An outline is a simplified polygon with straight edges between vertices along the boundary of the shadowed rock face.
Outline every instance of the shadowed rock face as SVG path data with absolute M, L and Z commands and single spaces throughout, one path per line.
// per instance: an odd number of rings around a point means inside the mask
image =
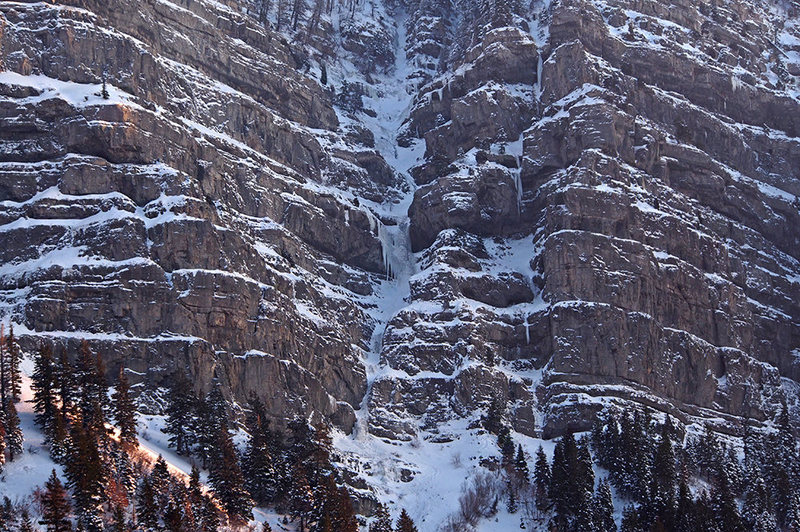
M 587 427 L 599 408 L 648 404 L 688 422 L 700 419 L 772 418 L 783 399 L 795 403 L 800 343 L 800 132 L 798 14 L 778 2 L 725 0 L 711 5 L 684 1 L 566 0 L 532 3 L 419 0 L 377 2 L 378 14 L 333 24 L 326 13 L 313 31 L 261 26 L 244 0 L 118 1 L 76 0 L 54 4 L 18 2 L 0 4 L 0 241 L 0 314 L 15 321 L 29 349 L 43 338 L 73 348 L 84 337 L 107 356 L 111 373 L 126 365 L 151 394 L 177 369 L 191 374 L 199 392 L 220 379 L 236 400 L 259 393 L 278 421 L 300 413 L 330 420 L 350 432 L 364 404 L 366 429 L 380 437 L 407 440 L 457 417 L 474 417 L 497 395 L 508 402 L 510 420 L 521 433 L 552 435 Z M 393 84 L 403 87 L 411 105 L 380 108 Z M 400 257 L 394 291 L 384 279 L 387 257 Z M 377 216 L 406 197 L 410 208 Z M 330 84 L 319 83 L 323 64 L 332 72 Z M 387 137 L 390 118 L 403 125 Z M 110 98 L 100 97 L 104 77 Z
M 2 61 L 8 72 L 0 85 L 0 217 L 3 309 L 22 327 L 29 347 L 40 337 L 73 344 L 85 336 L 110 360 L 110 371 L 124 364 L 153 389 L 176 369 L 191 372 L 199 392 L 216 376 L 241 400 L 253 391 L 266 398 L 276 418 L 313 412 L 349 430 L 367 387 L 361 358 L 374 324 L 356 300 L 373 294 L 371 277 L 385 270 L 372 214 L 324 182 L 340 180 L 386 198 L 400 181 L 375 150 L 345 140 L 328 90 L 294 64 L 303 51 L 241 13 L 242 4 L 203 2 L 74 1 L 56 5 L 15 3 L 3 5 Z M 100 98 L 104 69 L 111 98 Z

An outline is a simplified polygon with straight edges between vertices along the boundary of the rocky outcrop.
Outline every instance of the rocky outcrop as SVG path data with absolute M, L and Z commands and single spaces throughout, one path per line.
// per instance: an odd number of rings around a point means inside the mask
M 177 370 L 190 372 L 199 391 L 206 390 L 214 378 L 228 385 L 234 399 L 258 392 L 279 422 L 296 413 L 315 413 L 349 431 L 366 390 L 366 377 L 361 358 L 375 324 L 357 300 L 374 292 L 372 279 L 385 271 L 374 214 L 325 182 L 342 180 L 386 197 L 400 181 L 376 151 L 352 144 L 339 124 L 331 93 L 297 63 L 311 60 L 303 49 L 244 14 L 235 3 L 197 2 L 76 2 L 55 5 L 15 3 L 0 6 L 4 73 L 0 73 L 0 216 L 3 239 L 0 291 L 6 316 L 16 321 L 30 348 L 42 338 L 69 345 L 84 337 L 107 356 L 111 373 L 123 364 L 152 391 Z
M 737 418 L 771 419 L 799 374 L 800 273 L 798 27 L 796 10 L 768 0 L 703 3 L 612 0 L 566 0 L 534 3 L 409 0 L 350 4 L 334 12 L 298 12 L 298 22 L 259 17 L 248 0 L 71 1 L 55 3 L 7 2 L 0 5 L 0 314 L 15 322 L 29 348 L 44 339 L 73 348 L 82 337 L 107 354 L 112 373 L 124 364 L 153 398 L 174 370 L 190 372 L 199 393 L 220 380 L 235 400 L 258 392 L 278 423 L 300 413 L 389 439 L 446 441 L 443 427 L 455 418 L 477 419 L 491 400 L 505 401 L 509 420 L 520 433 L 549 436 L 586 428 L 600 409 L 648 405 L 688 422 L 713 420 L 719 430 L 734 430 Z
M 708 7 L 683 3 L 565 0 L 483 26 L 467 16 L 460 32 L 440 41 L 453 59 L 422 90 L 406 129 L 426 141 L 426 162 L 412 171 L 419 185 L 410 211 L 412 244 L 425 257 L 411 283 L 411 304 L 390 322 L 383 343 L 382 359 L 400 372 L 373 387 L 374 433 L 419 431 L 408 419 L 439 419 L 458 411 L 459 397 L 469 396 L 473 408 L 485 406 L 495 395 L 508 402 L 510 419 L 519 431 L 551 437 L 567 430 L 586 430 L 598 409 L 644 404 L 669 412 L 685 423 L 711 418 L 771 420 L 782 401 L 795 402 L 782 383 L 797 379 L 798 261 L 798 115 L 797 81 L 782 64 L 795 57 L 782 43 L 793 43 L 795 14 L 774 11 L 768 3 L 718 2 Z M 424 411 L 405 406 L 418 400 L 427 405 Z M 516 49 L 515 59 L 502 59 L 506 49 Z M 504 151 L 512 155 L 506 165 L 499 158 Z M 736 431 L 735 421 L 717 428 Z M 514 94 L 530 94 L 515 105 Z M 491 46 L 493 34 L 505 37 Z

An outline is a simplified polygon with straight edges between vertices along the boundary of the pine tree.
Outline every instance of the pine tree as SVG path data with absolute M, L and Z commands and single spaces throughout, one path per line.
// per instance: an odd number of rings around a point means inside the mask
M 157 501 L 162 506 L 166 502 L 171 479 L 167 464 L 162 455 L 159 455 L 153 466 L 150 476 L 150 482 Z
M 375 517 L 369 528 L 369 532 L 394 532 L 394 529 L 392 525 L 392 521 L 387 508 L 384 504 L 379 504 Z
M 194 441 L 191 429 L 194 425 L 194 414 L 196 401 L 189 382 L 184 373 L 177 371 L 172 378 L 172 386 L 169 390 L 167 397 L 166 418 L 164 432 L 170 435 L 169 442 L 176 450 L 178 454 L 187 455 Z
M 633 506 L 629 506 L 624 509 L 621 523 L 620 532 L 643 532 L 643 528 L 640 519 L 638 511 Z
M 534 487 L 536 499 L 536 507 L 541 511 L 546 510 L 550 505 L 548 493 L 551 482 L 551 473 L 549 463 L 541 445 L 540 445 L 537 451 L 536 459 L 534 467 Z
M 417 528 L 413 521 L 408 514 L 403 508 L 397 522 L 396 529 L 397 532 L 418 532 Z
M 80 523 L 88 532 L 102 531 L 102 511 L 100 507 L 102 503 L 102 496 L 107 479 L 97 443 L 96 436 L 83 427 L 81 423 L 77 423 L 72 426 L 70 434 L 71 445 L 66 459 L 65 472 L 69 485 L 73 491 L 73 496 Z
M 508 496 L 507 509 L 510 514 L 513 514 L 517 512 L 519 508 L 517 500 L 516 489 L 512 484 L 511 479 L 509 479 L 507 487 Z
M 52 350 L 48 344 L 42 343 L 35 359 L 34 371 L 31 380 L 31 386 L 33 390 L 33 406 L 36 413 L 35 421 L 45 435 L 46 441 L 50 441 L 52 437 L 53 421 L 57 411 L 55 400 L 55 371 Z
M 67 457 L 71 443 L 68 429 L 66 416 L 61 409 L 56 408 L 56 410 L 53 421 L 50 439 L 50 455 L 56 463 L 63 463 Z
M 251 519 L 254 503 L 246 489 L 243 475 L 240 468 L 235 447 L 230 434 L 226 429 L 219 434 L 217 446 L 219 454 L 212 464 L 209 473 L 209 481 L 221 503 L 231 519 L 235 521 Z
M 247 428 L 249 435 L 247 446 L 243 460 L 243 472 L 247 481 L 247 488 L 258 504 L 265 504 L 275 499 L 277 487 L 276 473 L 272 457 L 272 444 L 273 436 L 268 427 L 269 425 L 263 405 L 257 397 L 253 396 L 250 400 L 250 412 L 247 423 Z
M 220 522 L 220 510 L 213 498 L 204 495 L 204 502 L 202 510 L 202 532 L 217 532 Z
M 310 485 L 304 468 L 301 462 L 297 461 L 295 464 L 291 477 L 291 483 L 288 498 L 289 508 L 292 519 L 299 519 L 299 525 L 302 531 L 310 519 L 316 503 L 314 499 L 314 494 Z
M 124 369 L 120 369 L 118 381 L 113 396 L 113 409 L 114 419 L 120 431 L 120 440 L 134 447 L 138 445 L 136 414 L 136 406 L 134 401 L 130 395 L 130 386 L 126 375 Z
M 718 522 L 723 530 L 727 532 L 735 532 L 744 531 L 744 528 L 737 504 L 729 482 L 727 473 L 724 467 L 719 467 L 719 471 L 717 475 L 717 482 L 713 493 L 712 502 L 712 506 Z
M 191 529 L 187 519 L 185 517 L 183 511 L 183 504 L 179 497 L 174 494 L 171 494 L 165 510 L 163 519 L 165 526 L 167 532 L 183 532 Z
M 125 508 L 119 504 L 114 506 L 112 513 L 112 519 L 111 532 L 130 532 L 130 528 L 127 522 Z
M 21 374 L 20 370 L 21 356 L 21 351 L 14 335 L 13 324 L 9 328 L 9 333 L 6 339 L 6 346 L 5 353 L 7 357 L 8 377 L 9 381 L 8 386 L 9 399 L 14 403 L 19 402 L 21 393 Z
M 42 519 L 39 523 L 46 526 L 47 532 L 71 532 L 72 528 L 70 517 L 71 507 L 68 494 L 64 486 L 59 479 L 54 468 L 53 468 L 51 475 L 45 484 L 42 499 Z
M 0 418 L 0 474 L 4 469 L 6 460 L 5 456 L 6 442 L 6 434 L 5 421 L 1 415 Z
M 613 500 L 610 485 L 607 479 L 603 479 L 599 484 L 592 505 L 595 530 L 598 532 L 615 532 L 617 530 L 613 515 L 614 511 Z
M 23 451 L 23 434 L 20 425 L 20 420 L 14 402 L 9 400 L 6 405 L 5 413 L 6 433 L 6 438 L 8 445 L 9 458 L 12 462 L 15 457 L 21 455 Z
M 327 530 L 339 532 L 358 532 L 359 527 L 349 494 L 345 489 L 337 487 L 333 476 L 329 476 L 322 481 L 318 495 L 318 499 L 322 504 L 318 514 L 311 518 L 317 522 L 316 529 L 322 531 Z
M 27 508 L 22 508 L 20 516 L 20 523 L 18 529 L 19 532 L 34 532 L 33 524 L 32 522 Z
M 517 451 L 514 466 L 518 478 L 522 483 L 527 483 L 529 479 L 529 471 L 528 464 L 526 459 L 525 454 L 521 445 L 519 445 Z
M 57 392 L 61 400 L 61 409 L 65 416 L 68 418 L 75 414 L 74 410 L 76 398 L 76 386 L 74 370 L 69 361 L 66 350 L 61 349 L 56 367 L 54 379 L 54 384 L 57 389 Z
M 694 516 L 695 512 L 695 508 L 691 493 L 689 489 L 688 480 L 688 470 L 684 467 L 679 485 L 675 524 L 675 532 L 692 532 L 696 529 Z
M 136 507 L 139 525 L 146 530 L 158 530 L 159 524 L 158 513 L 155 492 L 148 476 L 145 476 L 140 483 Z

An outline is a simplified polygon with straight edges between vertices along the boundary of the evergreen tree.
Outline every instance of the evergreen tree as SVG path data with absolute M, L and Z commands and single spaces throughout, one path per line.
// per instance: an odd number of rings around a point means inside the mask
M 313 516 L 313 511 L 317 502 L 314 498 L 314 493 L 308 479 L 302 463 L 298 461 L 295 464 L 291 477 L 291 483 L 288 498 L 289 508 L 292 519 L 299 519 L 299 530 L 303 530 L 306 525 Z
M 509 479 L 507 488 L 508 496 L 507 508 L 508 512 L 512 514 L 516 513 L 519 509 L 517 499 L 516 490 L 512 483 L 511 479 Z
M 21 393 L 21 384 L 22 382 L 20 368 L 21 358 L 21 351 L 14 335 L 13 324 L 9 328 L 9 333 L 5 340 L 5 354 L 7 358 L 8 381 L 8 397 L 5 399 L 9 399 L 14 403 L 19 402 Z
M 499 396 L 495 396 L 489 404 L 486 415 L 482 417 L 481 421 L 483 426 L 488 432 L 499 436 L 502 430 L 505 426 L 504 416 L 507 408 L 504 400 Z
M 163 519 L 167 532 L 185 532 L 193 529 L 192 519 L 184 513 L 185 502 L 182 498 L 180 491 L 173 491 L 170 496 L 164 512 L 164 517 Z
M 145 476 L 140 483 L 136 507 L 138 518 L 138 522 L 140 527 L 146 530 L 158 530 L 159 525 L 158 512 L 155 492 L 148 476 Z
M 613 516 L 614 511 L 613 500 L 610 485 L 607 479 L 603 479 L 599 484 L 592 503 L 594 522 L 596 532 L 616 532 L 617 528 Z
M 745 500 L 742 511 L 742 518 L 749 529 L 756 530 L 758 522 L 762 520 L 762 514 L 766 513 L 771 515 L 771 502 L 763 479 L 758 471 L 750 471 L 748 474 L 748 487 L 745 494 Z
M 170 486 L 171 476 L 166 462 L 162 455 L 159 455 L 154 465 L 150 474 L 150 483 L 159 506 L 163 506 L 167 502 L 168 492 Z
M 21 511 L 20 518 L 20 523 L 18 528 L 19 532 L 34 532 L 33 524 L 29 514 L 28 509 L 23 507 Z
M 113 396 L 113 409 L 114 419 L 120 431 L 120 441 L 136 447 L 138 443 L 136 421 L 136 406 L 134 401 L 130 394 L 130 386 L 126 375 L 124 369 L 120 369 L 118 381 Z
M 60 409 L 56 408 L 52 426 L 50 441 L 50 455 L 56 463 L 63 463 L 68 455 L 71 444 L 67 423 L 66 414 Z
M 245 486 L 244 478 L 239 465 L 235 448 L 230 434 L 226 429 L 219 433 L 218 445 L 219 455 L 211 465 L 209 476 L 210 483 L 225 510 L 231 519 L 235 521 L 251 519 L 254 504 Z
M 71 532 L 72 528 L 70 517 L 71 507 L 68 494 L 64 486 L 59 479 L 54 468 L 53 468 L 51 475 L 45 484 L 42 499 L 42 518 L 39 523 L 46 526 L 47 532 Z
M 317 523 L 315 529 L 321 532 L 328 530 L 339 532 L 358 532 L 359 527 L 350 497 L 345 489 L 337 487 L 333 476 L 329 476 L 321 483 L 322 489 L 318 498 L 322 503 L 319 516 L 313 516 Z
M 624 509 L 621 523 L 620 532 L 644 532 L 640 519 L 638 511 L 633 506 L 629 506 Z
M 517 477 L 522 483 L 527 483 L 529 479 L 529 470 L 528 465 L 523 449 L 520 444 L 518 447 L 514 465 Z
M 172 386 L 169 390 L 167 397 L 166 418 L 164 432 L 170 435 L 169 442 L 176 450 L 178 454 L 187 455 L 194 440 L 191 429 L 194 424 L 194 415 L 196 401 L 189 382 L 184 373 L 177 371 L 172 378 Z
M 384 504 L 379 504 L 375 517 L 369 528 L 369 532 L 394 532 L 394 529 L 392 525 L 392 521 L 387 508 Z
M 216 384 L 206 398 L 196 401 L 196 412 L 194 429 L 196 442 L 196 453 L 204 466 L 208 464 L 209 460 L 216 460 L 221 451 L 218 445 L 220 440 L 218 434 L 229 431 L 228 422 L 227 405 L 222 393 L 221 386 Z
M 130 527 L 127 522 L 125 508 L 120 504 L 114 506 L 112 513 L 112 519 L 111 532 L 130 532 Z
M 61 409 L 64 415 L 68 418 L 75 414 L 74 410 L 76 398 L 76 386 L 74 370 L 69 361 L 66 350 L 61 349 L 56 367 L 54 379 L 54 383 L 61 401 Z
M 213 498 L 204 495 L 204 502 L 202 510 L 201 520 L 202 524 L 201 528 L 202 532 L 217 532 L 220 522 L 220 510 Z
M 102 531 L 102 511 L 100 507 L 103 501 L 102 497 L 107 479 L 97 443 L 96 437 L 79 423 L 75 423 L 72 427 L 70 434 L 71 445 L 66 459 L 65 472 L 69 485 L 72 489 L 79 524 L 89 532 Z
M 396 529 L 397 532 L 418 532 L 417 528 L 413 521 L 408 514 L 403 508 L 397 522 Z
M 2 415 L 0 418 L 0 474 L 4 469 L 6 461 L 5 453 L 6 447 L 6 433 L 5 422 Z
M 269 423 L 262 402 L 254 395 L 250 400 L 250 413 L 248 417 L 247 428 L 249 435 L 247 446 L 243 460 L 243 472 L 247 481 L 248 490 L 258 504 L 263 504 L 273 501 L 276 495 L 277 485 L 276 473 L 272 457 L 272 444 L 273 436 L 268 427 Z
M 675 532 L 692 532 L 696 529 L 694 516 L 695 510 L 694 503 L 689 489 L 688 480 L 688 472 L 685 467 L 679 485 L 675 524 Z
M 31 380 L 31 386 L 33 390 L 33 406 L 36 413 L 35 421 L 45 435 L 45 439 L 49 442 L 52 438 L 54 417 L 56 416 L 57 409 L 55 401 L 55 371 L 52 350 L 48 344 L 42 343 L 35 359 L 34 371 Z
M 727 473 L 723 467 L 719 467 L 719 472 L 717 475 L 717 481 L 712 499 L 712 507 L 716 515 L 717 521 L 722 529 L 727 532 L 743 532 L 744 528 L 735 497 L 729 482 Z
M 6 433 L 7 446 L 10 460 L 13 461 L 15 457 L 21 455 L 23 451 L 23 434 L 20 426 L 20 422 L 14 402 L 9 400 L 6 405 L 5 413 Z
M 534 486 L 537 510 L 543 511 L 547 509 L 550 505 L 548 494 L 549 487 L 551 483 L 551 473 L 549 463 L 541 445 L 538 447 L 534 470 Z

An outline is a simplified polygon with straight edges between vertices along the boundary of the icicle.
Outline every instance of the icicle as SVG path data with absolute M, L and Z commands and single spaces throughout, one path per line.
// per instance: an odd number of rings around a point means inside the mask
M 521 212 L 522 200 L 523 194 L 523 190 L 521 178 L 521 170 L 517 170 L 513 172 L 514 182 L 516 188 L 517 202 L 517 210 L 519 215 Z
M 382 258 L 387 279 L 391 279 L 395 272 L 392 264 L 394 239 L 380 219 L 375 216 L 370 209 L 366 209 L 365 212 L 369 220 L 371 232 L 376 234 L 381 246 Z
M 393 245 L 393 240 L 386 227 L 383 223 L 378 220 L 378 238 L 381 244 L 383 263 L 385 267 L 386 276 L 387 280 L 392 278 L 393 272 L 391 260 Z
M 530 327 L 529 316 L 526 316 L 525 325 L 526 339 L 526 343 L 530 345 Z
M 541 54 L 539 54 L 537 68 L 537 79 L 535 88 L 536 96 L 537 101 L 540 100 L 543 93 L 543 82 L 542 78 L 543 74 L 543 60 Z

